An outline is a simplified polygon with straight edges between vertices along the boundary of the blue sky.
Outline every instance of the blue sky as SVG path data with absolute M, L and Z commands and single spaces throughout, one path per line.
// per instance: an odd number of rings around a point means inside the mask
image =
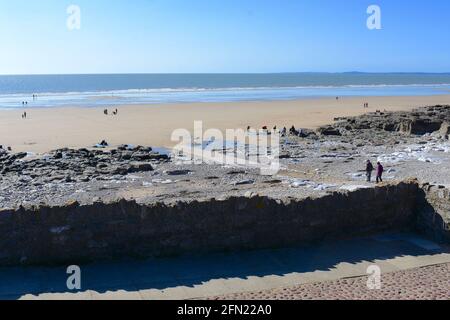
M 0 0 L 0 74 L 95 73 L 144 73 L 235 72 L 304 72 L 308 71 L 331 72 L 354 71 L 381 72 L 450 72 L 450 0 L 207 0 Z M 372 4 L 380 5 L 382 15 L 382 30 L 370 30 L 366 27 L 367 7 Z M 69 31 L 66 26 L 67 6 L 77 4 L 81 10 L 81 30 Z

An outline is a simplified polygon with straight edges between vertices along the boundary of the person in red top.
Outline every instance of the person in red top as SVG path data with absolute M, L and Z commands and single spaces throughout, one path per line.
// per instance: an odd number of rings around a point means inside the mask
M 382 182 L 383 182 L 382 177 L 383 171 L 384 173 L 384 169 L 380 162 L 377 162 L 377 174 L 376 179 L 377 183 Z

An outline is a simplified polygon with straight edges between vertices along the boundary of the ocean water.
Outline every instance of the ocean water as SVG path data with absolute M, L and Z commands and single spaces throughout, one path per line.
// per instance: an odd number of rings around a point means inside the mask
M 196 102 L 219 102 L 285 100 L 322 97 L 428 95 L 450 94 L 450 74 L 398 73 L 383 74 L 378 73 L 284 73 L 282 74 L 145 74 L 89 75 L 42 75 L 0 76 L 0 108 L 23 108 L 22 102 L 27 101 L 27 108 L 38 107 L 83 106 L 108 106 L 132 104 L 154 104 Z M 38 98 L 33 98 L 34 93 Z

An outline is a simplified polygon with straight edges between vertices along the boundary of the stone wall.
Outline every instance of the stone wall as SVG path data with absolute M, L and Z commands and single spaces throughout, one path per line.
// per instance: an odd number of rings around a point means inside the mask
M 263 197 L 234 197 L 221 201 L 215 200 L 167 205 L 162 203 L 144 204 L 124 200 L 110 204 L 98 203 L 82 206 L 74 202 L 62 207 L 44 207 L 31 209 L 7 210 L 0 211 L 0 265 L 81 263 L 96 260 L 136 257 L 164 256 L 191 253 L 283 247 L 389 231 L 408 229 L 414 227 L 416 212 L 416 199 L 420 188 L 415 180 L 391 185 L 384 185 L 369 189 L 362 189 L 352 192 L 337 192 L 317 199 L 291 200 L 282 201 Z
M 439 242 L 445 242 L 450 243 L 450 190 L 442 186 L 436 186 L 428 184 L 424 184 L 420 190 L 420 193 L 418 198 L 417 215 L 417 221 L 416 225 L 418 230 L 433 239 Z

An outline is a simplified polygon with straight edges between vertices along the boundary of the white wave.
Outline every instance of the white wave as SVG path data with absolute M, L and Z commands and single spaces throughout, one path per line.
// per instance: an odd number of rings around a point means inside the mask
M 274 86 L 252 87 L 215 87 L 211 88 L 201 87 L 161 88 L 131 89 L 110 90 L 88 91 L 49 92 L 37 93 L 38 98 L 60 96 L 106 96 L 126 94 L 147 94 L 170 93 L 203 92 L 214 92 L 221 91 L 225 92 L 242 91 L 256 91 L 271 90 L 280 91 L 284 90 L 307 89 L 350 89 L 391 88 L 411 88 L 415 87 L 422 88 L 441 88 L 450 87 L 450 83 L 444 83 L 440 84 L 369 84 L 365 85 L 361 84 L 349 85 L 317 85 L 295 86 Z M 28 93 L 12 93 L 0 94 L 1 98 L 9 98 L 28 97 L 36 93 L 30 92 Z

